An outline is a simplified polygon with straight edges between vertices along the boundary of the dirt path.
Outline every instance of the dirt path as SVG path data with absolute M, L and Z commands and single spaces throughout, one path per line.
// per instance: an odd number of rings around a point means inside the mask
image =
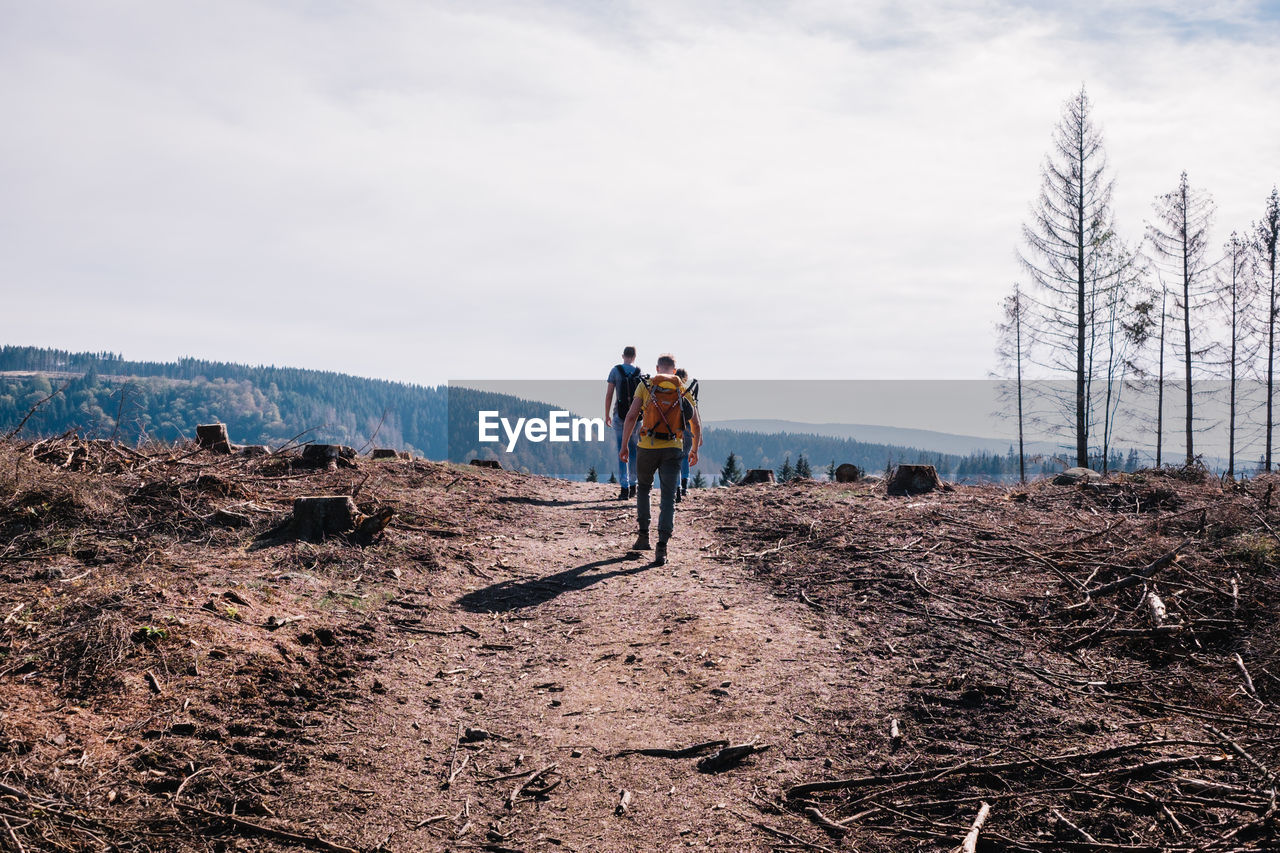
M 1277 849 L 1270 792 L 1280 754 L 1277 682 L 1274 482 L 1223 487 L 1189 471 L 1145 472 L 1095 491 L 1036 484 L 1021 492 L 980 486 L 901 500 L 869 484 L 798 483 L 696 492 L 680 507 L 670 564 L 659 568 L 624 555 L 634 533 L 632 508 L 611 500 L 611 488 L 413 460 L 326 471 L 294 470 L 288 459 L 140 457 L 103 445 L 64 442 L 52 465 L 0 443 L 0 528 L 9 538 L 0 571 L 0 810 L 22 817 L 0 844 L 27 850 L 327 851 L 788 849 L 953 850 L 985 801 L 992 807 L 983 837 L 1013 849 L 1065 849 L 1087 833 L 1118 850 L 1199 850 L 1235 838 L 1254 851 Z M 391 507 L 396 520 L 375 543 L 263 541 L 300 495 L 357 495 L 366 513 Z M 700 772 L 699 757 L 616 753 L 750 740 L 770 748 L 723 773 Z M 1160 570 L 1157 587 L 1177 625 L 1149 627 L 1134 573 Z M 792 784 L 856 777 L 858 782 L 806 798 L 785 798 Z M 810 821 L 812 807 L 850 827 L 839 841 Z M 1200 790 L 1235 792 L 1231 801 L 1200 796 Z M 900 720 L 901 738 L 889 741 L 889 718 Z
M 809 731 L 844 680 L 837 641 L 824 636 L 818 615 L 801 604 L 777 599 L 735 564 L 717 561 L 709 521 L 709 495 L 695 494 L 681 505 L 670 563 L 659 568 L 624 551 L 634 534 L 634 508 L 609 499 L 608 487 L 539 481 L 536 495 L 508 499 L 522 506 L 520 529 L 469 544 L 477 572 L 463 590 L 434 589 L 428 599 L 433 630 L 467 630 L 446 636 L 406 634 L 371 684 L 365 711 L 338 720 L 326 739 L 351 745 L 352 753 L 333 755 L 333 783 L 366 795 L 368 812 L 350 815 L 351 825 L 321 827 L 339 837 L 406 851 L 488 843 L 511 849 L 623 850 L 770 849 L 780 840 L 752 824 L 766 819 L 750 800 L 771 801 L 784 784 L 819 774 L 827 752 Z M 613 754 L 624 749 L 679 748 L 721 740 L 737 744 L 754 740 L 770 749 L 723 773 L 699 773 L 696 759 Z M 520 777 L 552 765 L 534 787 L 558 783 L 545 797 L 507 802 Z M 309 782 L 322 791 L 331 783 L 318 767 Z M 616 814 L 623 790 L 631 792 L 627 814 Z M 364 774 L 358 790 L 350 783 L 351 770 Z M 467 743 L 467 728 L 489 732 Z

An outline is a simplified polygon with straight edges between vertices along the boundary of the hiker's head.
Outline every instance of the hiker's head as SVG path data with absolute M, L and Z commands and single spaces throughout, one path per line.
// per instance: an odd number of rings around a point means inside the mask
M 679 368 L 675 370 L 675 375 L 684 382 L 687 382 L 688 378 L 687 371 L 683 368 Z
M 665 353 L 658 356 L 656 367 L 658 373 L 665 373 L 669 374 L 675 371 L 676 365 L 675 356 Z
M 634 346 L 625 346 L 622 352 L 622 356 L 625 363 L 630 364 L 636 359 L 636 350 Z

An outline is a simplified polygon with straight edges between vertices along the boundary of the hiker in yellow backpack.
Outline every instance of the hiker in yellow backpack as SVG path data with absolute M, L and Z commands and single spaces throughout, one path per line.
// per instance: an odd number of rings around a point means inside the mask
M 661 493 L 658 523 L 658 539 L 653 562 L 657 565 L 665 564 L 668 544 L 674 525 L 675 494 L 678 489 L 685 430 L 691 430 L 693 437 L 689 457 L 691 464 L 697 465 L 697 449 L 700 443 L 700 424 L 695 406 L 692 410 L 692 418 L 686 423 L 682 403 L 689 398 L 682 382 L 674 373 L 677 364 L 672 354 L 659 355 L 654 376 L 643 378 L 625 420 L 619 458 L 624 463 L 628 458 L 628 442 L 639 421 L 640 427 L 637 455 L 637 505 L 638 537 L 631 550 L 637 551 L 650 550 L 649 533 L 651 515 L 650 494 L 655 473 L 659 476 Z

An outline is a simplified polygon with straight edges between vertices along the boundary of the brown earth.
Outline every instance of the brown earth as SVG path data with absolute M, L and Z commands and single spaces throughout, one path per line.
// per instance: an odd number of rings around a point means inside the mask
M 303 471 L 282 454 L 253 460 L 77 442 L 0 446 L 0 847 L 16 850 L 776 850 L 946 850 L 959 845 L 984 802 L 991 807 L 977 850 L 1276 850 L 1274 772 L 1280 766 L 1276 610 L 1280 548 L 1268 479 L 1226 489 L 1195 472 L 1149 473 L 1099 487 L 966 488 L 914 498 L 889 498 L 872 485 L 800 483 L 695 491 L 680 505 L 671 560 L 661 568 L 625 551 L 634 533 L 633 508 L 612 499 L 613 488 L 412 460 L 359 461 L 357 469 Z M 314 545 L 290 540 L 281 524 L 297 495 L 352 494 L 363 513 L 394 509 L 390 527 L 363 547 L 345 536 Z M 704 761 L 724 745 L 755 745 L 741 761 L 712 769 Z M 1150 625 L 1145 593 L 1158 593 L 1169 613 L 1161 627 Z

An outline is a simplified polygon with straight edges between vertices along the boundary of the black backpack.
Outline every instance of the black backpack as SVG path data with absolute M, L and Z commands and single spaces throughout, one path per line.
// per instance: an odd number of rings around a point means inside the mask
M 641 370 L 633 365 L 619 364 L 617 367 L 623 379 L 617 384 L 618 391 L 617 410 L 624 417 L 629 410 L 635 397 L 636 390 L 641 382 Z
M 686 422 L 691 421 L 693 417 L 693 410 L 697 403 L 699 389 L 698 380 L 692 379 L 685 387 L 685 393 L 693 398 L 692 404 L 688 399 L 682 400 L 682 412 Z

